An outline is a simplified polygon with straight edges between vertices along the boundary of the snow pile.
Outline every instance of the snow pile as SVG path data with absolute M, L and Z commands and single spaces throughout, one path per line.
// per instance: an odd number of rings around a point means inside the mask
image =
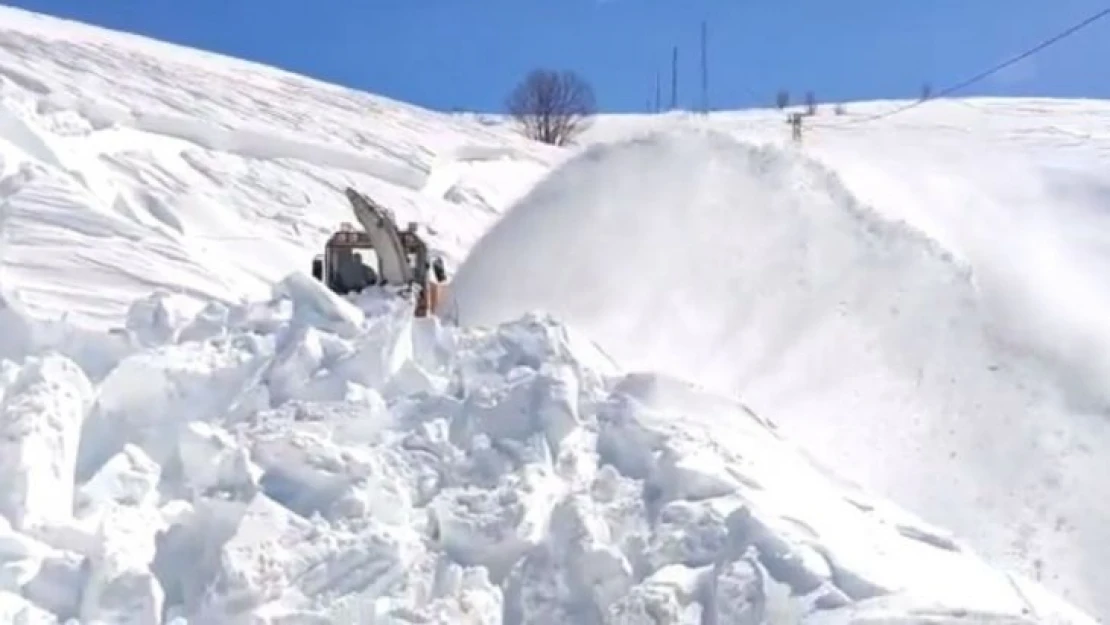
M 990 617 L 1026 622 L 1092 622 L 1062 603 L 1041 596 L 1031 584 L 992 569 L 941 531 L 830 481 L 760 418 L 740 405 L 664 375 L 621 372 L 598 348 L 547 316 L 531 315 L 490 329 L 464 331 L 412 316 L 403 300 L 371 294 L 344 301 L 301 276 L 289 276 L 267 301 L 229 308 L 215 303 L 188 314 L 173 315 L 173 297 L 157 295 L 133 305 L 124 341 L 130 347 L 112 370 L 95 383 L 70 359 L 55 352 L 3 363 L 0 420 L 4 430 L 0 610 L 29 622 L 136 623 L 652 623 L 755 622 L 779 616 L 815 622 L 851 622 L 885 613 L 963 623 Z
M 1101 600 L 1100 571 L 1110 554 L 1110 501 L 1091 494 L 1105 491 L 1105 455 L 1110 452 L 1110 424 L 1073 410 L 1066 390 L 1052 385 L 1069 371 L 1006 332 L 979 287 L 999 287 L 939 244 L 859 201 L 829 168 L 791 148 L 742 142 L 716 131 L 673 131 L 593 147 L 549 175 L 482 238 L 459 270 L 453 286 L 456 312 L 464 324 L 502 323 L 530 310 L 547 310 L 586 333 L 623 364 L 663 371 L 737 394 L 837 472 L 958 533 L 999 562 L 1044 578 L 1089 605 Z

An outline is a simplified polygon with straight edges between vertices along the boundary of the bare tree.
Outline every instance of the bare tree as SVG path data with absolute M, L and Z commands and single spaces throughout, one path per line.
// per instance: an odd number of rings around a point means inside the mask
M 507 99 L 506 106 L 509 113 L 522 128 L 525 135 L 535 140 L 554 145 L 565 145 L 586 127 L 589 119 L 596 111 L 595 95 L 589 83 L 572 71 L 558 71 L 546 69 L 537 69 L 532 71 L 516 86 Z
M 777 92 L 776 97 L 776 106 L 779 110 L 783 110 L 789 105 L 790 99 L 790 95 L 788 90 L 782 89 Z
M 813 91 L 807 91 L 805 96 L 806 114 L 812 116 L 816 114 L 817 110 L 817 102 L 816 97 Z

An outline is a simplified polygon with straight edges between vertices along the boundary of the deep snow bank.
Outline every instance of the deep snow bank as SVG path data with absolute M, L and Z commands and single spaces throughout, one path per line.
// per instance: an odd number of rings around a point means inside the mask
M 86 623 L 433 623 L 633 625 L 784 622 L 855 623 L 877 618 L 941 623 L 1008 622 L 1094 623 L 1031 583 L 989 567 L 943 532 L 860 492 L 834 484 L 755 414 L 732 401 L 663 375 L 623 373 L 588 341 L 547 316 L 527 316 L 491 329 L 462 331 L 411 317 L 407 304 L 371 295 L 344 301 L 299 275 L 279 283 L 270 301 L 231 307 L 218 303 L 187 311 L 174 297 L 158 294 L 135 304 L 122 340 L 129 348 L 107 374 L 94 383 L 67 357 L 29 347 L 30 356 L 0 363 L 0 425 L 5 433 L 0 532 L 0 614 L 49 624 L 75 617 Z
M 455 278 L 455 306 L 464 325 L 504 321 L 529 310 L 548 310 L 586 332 L 619 361 L 664 371 L 737 393 L 842 473 L 963 534 L 995 558 L 1044 576 L 1049 584 L 1092 606 L 1102 565 L 1110 555 L 1110 501 L 1091 495 L 1105 491 L 1102 465 L 1110 440 L 1104 423 L 1067 413 L 1055 390 L 1042 383 L 1045 363 L 1008 349 L 981 304 L 970 274 L 929 240 L 879 218 L 853 198 L 830 172 L 796 152 L 772 146 L 754 147 L 714 133 L 677 132 L 593 147 L 546 178 L 477 243 Z

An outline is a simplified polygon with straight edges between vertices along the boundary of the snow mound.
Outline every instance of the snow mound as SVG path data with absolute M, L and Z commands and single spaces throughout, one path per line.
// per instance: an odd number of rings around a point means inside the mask
M 30 622 L 145 623 L 691 623 L 760 622 L 783 614 L 798 622 L 861 622 L 878 613 L 961 624 L 984 618 L 1031 622 L 1094 622 L 1024 581 L 994 569 L 942 532 L 835 483 L 780 436 L 768 422 L 733 401 L 664 374 L 624 373 L 592 343 L 547 315 L 529 315 L 486 329 L 464 330 L 412 317 L 406 304 L 387 292 L 342 299 L 297 275 L 276 284 L 270 300 L 228 307 L 213 303 L 186 312 L 161 295 L 133 303 L 121 340 L 129 349 L 108 373 L 92 381 L 74 361 L 58 353 L 3 362 L 1 426 L 7 433 L 0 524 L 0 613 Z
M 1000 562 L 1049 579 L 1073 595 L 1093 603 L 1102 594 L 1095 579 L 1110 554 L 1110 501 L 1090 494 L 1105 491 L 1103 465 L 1110 450 L 1110 423 L 1068 411 L 1066 394 L 1051 384 L 1050 361 L 1013 345 L 982 302 L 974 270 L 931 239 L 859 202 L 832 171 L 792 148 L 743 142 L 717 131 L 673 130 L 589 148 L 546 177 L 479 240 L 453 280 L 454 309 L 464 325 L 500 323 L 532 310 L 548 311 L 589 335 L 620 363 L 669 373 L 742 398 L 839 473 L 955 531 Z

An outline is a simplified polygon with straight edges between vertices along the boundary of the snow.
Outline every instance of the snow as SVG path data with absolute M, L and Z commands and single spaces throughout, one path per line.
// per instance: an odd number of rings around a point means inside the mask
M 590 337 L 624 366 L 671 373 L 738 397 L 837 474 L 951 529 L 997 562 L 1043 579 L 1080 603 L 1110 611 L 1096 578 L 1110 556 L 1109 501 L 1091 494 L 1105 491 L 1104 457 L 1110 452 L 1110 423 L 1105 420 L 1104 327 L 1091 317 L 1104 309 L 1105 219 L 1090 200 L 1055 200 L 1042 190 L 1064 167 L 1104 167 L 1106 144 L 1039 145 L 1023 159 L 988 145 L 989 167 L 966 162 L 980 148 L 970 130 L 960 134 L 960 157 L 951 139 L 933 154 L 924 127 L 950 113 L 955 104 L 937 103 L 934 114 L 902 134 L 909 147 L 894 148 L 890 127 L 866 133 L 881 147 L 873 148 L 844 129 L 814 129 L 812 145 L 790 146 L 729 116 L 667 127 L 668 120 L 589 147 L 546 177 L 479 240 L 455 277 L 453 312 L 467 326 L 506 322 L 530 310 L 546 310 Z M 989 123 L 1024 141 L 1038 122 L 1028 112 L 992 105 Z M 917 194 L 912 200 L 881 191 L 894 186 L 887 165 Z M 912 152 L 913 168 L 896 160 L 900 152 Z M 1082 199 L 1084 189 L 1075 182 L 1069 192 Z M 1088 185 L 1090 173 L 1070 176 Z M 1066 115 L 1052 124 L 1079 123 Z M 978 193 L 959 197 L 952 188 Z
M 0 621 L 16 623 L 462 623 L 701 624 L 782 622 L 1095 623 L 1061 595 L 1095 615 L 1110 614 L 1099 585 L 1108 536 L 1098 457 L 1108 449 L 1101 421 L 1100 282 L 1079 262 L 1100 253 L 1094 173 L 1107 159 L 1097 121 L 1110 107 L 1079 102 L 938 103 L 880 131 L 824 125 L 803 148 L 784 146 L 781 118 L 769 113 L 602 118 L 582 151 L 534 146 L 498 119 L 439 114 L 254 64 L 0 7 Z M 342 191 L 350 184 L 417 223 L 457 273 L 451 322 L 413 318 L 408 303 L 385 291 L 339 298 L 308 277 L 307 266 L 330 230 L 350 217 Z M 992 233 L 1034 252 L 1015 259 Z M 1051 217 L 1056 208 L 1081 222 L 1076 229 Z M 1085 299 L 1039 300 L 1077 288 Z M 966 154 L 991 153 L 990 173 Z

